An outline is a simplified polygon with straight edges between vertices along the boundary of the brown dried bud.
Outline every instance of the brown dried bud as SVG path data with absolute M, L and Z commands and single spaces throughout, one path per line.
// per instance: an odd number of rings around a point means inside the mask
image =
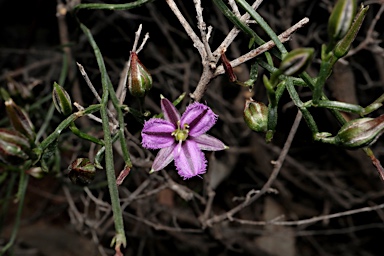
M 223 64 L 223 68 L 224 68 L 226 74 L 231 82 L 235 82 L 237 79 L 236 75 L 235 75 L 232 67 L 224 52 L 222 52 L 221 56 L 221 60 Z

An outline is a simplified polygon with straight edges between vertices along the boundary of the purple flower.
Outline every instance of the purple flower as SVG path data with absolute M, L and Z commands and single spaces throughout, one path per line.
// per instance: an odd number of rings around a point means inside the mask
M 151 172 L 159 171 L 165 167 L 174 159 L 175 163 L 179 175 L 186 179 L 205 173 L 206 169 L 206 160 L 202 150 L 216 151 L 228 148 L 223 142 L 211 136 L 205 134 L 215 123 L 217 119 L 217 115 L 207 106 L 198 102 L 189 105 L 181 117 L 179 113 L 169 100 L 161 98 L 161 107 L 163 111 L 165 119 L 153 118 L 145 122 L 142 132 L 142 146 L 149 149 L 160 149 L 153 163 Z

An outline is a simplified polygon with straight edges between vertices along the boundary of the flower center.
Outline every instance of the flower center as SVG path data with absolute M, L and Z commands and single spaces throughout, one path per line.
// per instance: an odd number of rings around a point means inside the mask
M 171 135 L 175 137 L 175 140 L 181 142 L 186 140 L 188 136 L 189 130 L 188 131 L 189 125 L 185 123 L 183 128 L 180 128 L 180 119 L 177 123 L 178 128 L 174 131 L 173 131 Z

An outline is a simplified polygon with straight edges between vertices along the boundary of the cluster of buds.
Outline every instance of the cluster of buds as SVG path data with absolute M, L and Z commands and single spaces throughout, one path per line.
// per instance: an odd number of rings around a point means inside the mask
M 23 163 L 30 158 L 32 152 L 32 148 L 34 144 L 35 136 L 34 128 L 26 112 L 17 105 L 16 106 L 15 102 L 10 98 L 5 101 L 6 111 L 12 127 L 12 129 L 0 128 L 0 160 L 8 164 L 18 165 Z
M 5 103 L 7 115 L 13 128 L 17 131 L 24 135 L 28 139 L 30 143 L 33 143 L 36 135 L 34 131 L 34 127 L 29 117 L 26 112 L 22 109 L 10 98 L 5 101 Z
M 18 164 L 21 162 L 23 162 L 29 158 L 30 148 L 30 144 L 27 138 L 22 134 L 18 131 L 4 128 L 0 128 L 0 160 L 6 163 L 11 164 Z

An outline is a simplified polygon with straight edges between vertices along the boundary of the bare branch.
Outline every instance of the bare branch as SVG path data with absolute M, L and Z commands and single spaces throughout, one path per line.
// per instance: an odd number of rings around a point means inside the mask
M 166 0 L 167 3 L 173 12 L 179 20 L 179 21 L 184 28 L 188 35 L 192 40 L 194 44 L 194 46 L 199 52 L 202 58 L 203 60 L 207 54 L 205 50 L 204 44 L 202 42 L 199 38 L 195 33 L 192 28 L 182 14 L 175 3 L 174 0 Z
M 203 73 L 199 82 L 194 92 L 189 96 L 196 101 L 200 101 L 204 94 L 207 88 L 210 81 L 215 77 L 219 75 L 224 73 L 223 65 L 219 65 L 214 72 L 210 72 L 209 70 L 203 69 Z M 268 42 L 254 50 L 253 50 L 242 56 L 236 59 L 230 62 L 233 68 L 269 50 L 275 46 L 275 44 L 272 40 L 268 41 Z M 283 43 L 288 41 L 293 33 L 297 30 L 302 27 L 309 22 L 309 18 L 303 18 L 303 19 L 279 35 L 279 40 Z

